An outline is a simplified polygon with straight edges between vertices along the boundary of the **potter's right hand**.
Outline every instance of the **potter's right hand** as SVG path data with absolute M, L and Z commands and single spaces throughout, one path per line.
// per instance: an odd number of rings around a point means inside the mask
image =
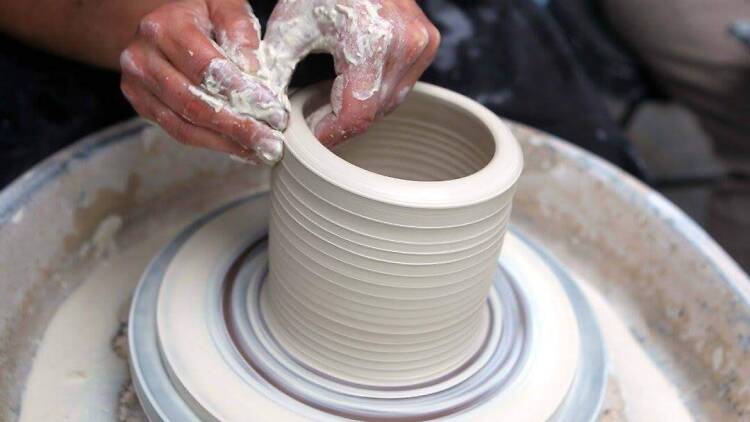
M 307 119 L 321 143 L 330 147 L 367 130 L 374 120 L 395 109 L 403 100 L 435 56 L 440 40 L 439 32 L 423 13 L 415 0 L 279 0 L 273 10 L 263 42 L 263 76 L 274 86 L 286 86 L 296 63 L 310 52 L 326 52 L 332 55 L 337 76 L 332 87 L 329 107 L 319 109 Z
M 140 115 L 157 123 L 174 138 L 185 144 L 226 152 L 253 162 L 263 161 L 270 164 L 280 159 L 283 147 L 281 131 L 285 128 L 288 117 L 283 96 L 249 74 L 257 70 L 258 63 L 255 55 L 260 39 L 258 22 L 245 0 L 181 0 L 168 3 L 154 10 L 142 19 L 135 37 L 121 55 L 122 91 Z

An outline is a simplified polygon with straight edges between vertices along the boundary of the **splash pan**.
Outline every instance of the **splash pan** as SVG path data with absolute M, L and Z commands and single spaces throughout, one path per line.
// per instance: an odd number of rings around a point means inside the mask
M 326 376 L 306 367 L 277 343 L 265 325 L 261 298 L 267 267 L 267 244 L 268 194 L 260 194 L 236 202 L 211 213 L 187 228 L 152 261 L 137 289 L 130 315 L 130 335 L 131 367 L 138 395 L 152 421 L 177 421 L 215 419 L 232 420 L 234 414 L 252 412 L 265 418 L 324 419 L 332 415 L 361 420 L 423 420 L 441 417 L 470 420 L 495 415 L 522 414 L 540 400 L 539 390 L 557 400 L 552 420 L 592 420 L 597 416 L 605 388 L 605 359 L 602 340 L 591 311 L 577 287 L 558 265 L 516 232 L 509 235 L 487 304 L 486 341 L 476 356 L 459 370 L 426 384 L 395 388 L 353 384 Z M 192 286 L 176 276 L 174 269 L 184 266 L 189 250 L 210 239 L 222 239 L 215 247 L 225 259 L 206 269 L 203 281 Z M 170 324 L 182 324 L 192 328 L 189 346 L 179 351 L 179 340 L 168 334 L 180 329 Z M 569 378 L 562 391 L 549 389 L 553 377 Z M 190 303 L 190 289 L 201 289 L 202 304 Z M 555 342 L 576 344 L 575 353 L 565 356 L 565 347 Z M 564 316 L 575 308 L 575 318 L 568 320 Z M 200 390 L 205 386 L 222 385 L 221 389 Z M 175 291 L 163 286 L 171 283 L 177 286 Z M 241 403 L 231 401 L 242 396 Z

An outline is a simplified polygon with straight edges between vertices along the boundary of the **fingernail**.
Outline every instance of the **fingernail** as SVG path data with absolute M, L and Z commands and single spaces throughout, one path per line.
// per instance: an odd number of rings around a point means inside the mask
M 253 157 L 244 157 L 232 154 L 231 155 L 230 153 L 229 158 L 234 161 L 245 164 L 258 165 L 259 161 Z
M 258 158 L 264 163 L 269 165 L 273 165 L 282 159 L 283 151 L 283 138 L 279 133 L 278 138 L 263 138 L 255 145 L 254 149 Z

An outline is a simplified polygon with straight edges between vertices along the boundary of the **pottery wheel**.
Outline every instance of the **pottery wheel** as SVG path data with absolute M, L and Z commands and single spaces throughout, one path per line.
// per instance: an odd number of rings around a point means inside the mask
M 151 421 L 246 420 L 249 415 L 264 420 L 318 420 L 336 417 L 371 420 L 422 420 L 443 417 L 471 420 L 495 418 L 500 414 L 505 419 L 591 420 L 597 415 L 604 388 L 605 358 L 601 338 L 590 310 L 581 293 L 553 261 L 512 229 L 507 236 L 486 308 L 483 341 L 477 353 L 458 370 L 429 382 L 394 388 L 348 382 L 314 370 L 283 348 L 268 329 L 263 287 L 267 270 L 267 235 L 269 196 L 263 193 L 228 204 L 191 224 L 151 262 L 136 292 L 130 318 L 131 365 L 137 393 Z M 544 409 L 553 409 L 552 414 L 543 415 Z

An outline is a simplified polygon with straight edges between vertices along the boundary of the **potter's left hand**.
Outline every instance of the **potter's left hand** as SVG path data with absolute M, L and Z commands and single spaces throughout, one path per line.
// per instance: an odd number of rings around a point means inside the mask
M 366 130 L 375 119 L 393 110 L 405 97 L 435 56 L 440 40 L 439 32 L 427 18 L 414 0 L 280 0 L 272 13 L 263 42 L 264 65 L 261 70 L 264 79 L 273 79 L 276 86 L 286 86 L 297 62 L 310 52 L 325 52 L 333 54 L 336 76 L 330 97 L 330 106 L 319 111 L 309 119 L 317 137 L 329 147 Z

